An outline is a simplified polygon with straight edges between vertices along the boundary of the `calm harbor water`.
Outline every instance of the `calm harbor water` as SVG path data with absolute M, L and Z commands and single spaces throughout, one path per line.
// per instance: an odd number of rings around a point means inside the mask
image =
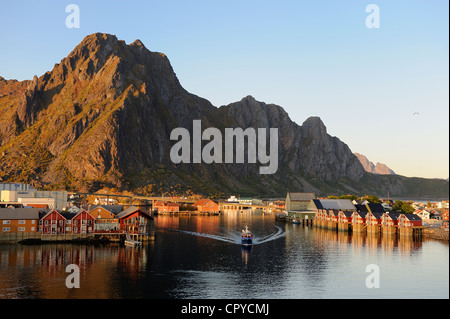
M 149 298 L 188 299 L 194 298 L 235 299 L 257 298 L 262 299 L 343 298 L 449 298 L 449 244 L 433 241 L 418 241 L 341 233 L 279 222 L 275 221 L 273 215 L 245 212 L 229 212 L 221 216 L 159 216 L 155 218 L 157 230 L 155 241 L 140 248 L 125 247 L 118 244 L 98 245 L 49 244 L 39 245 L 12 245 L 0 244 L 0 299 L 22 298 L 91 299 Z M 68 264 L 77 264 L 80 270 L 80 288 L 68 289 L 65 284 L 68 274 L 65 270 Z M 240 244 L 240 232 L 247 224 L 255 236 L 255 244 L 251 250 L 243 250 Z M 366 272 L 366 266 L 376 264 L 380 272 L 380 287 L 369 289 L 366 285 L 366 278 L 372 273 Z

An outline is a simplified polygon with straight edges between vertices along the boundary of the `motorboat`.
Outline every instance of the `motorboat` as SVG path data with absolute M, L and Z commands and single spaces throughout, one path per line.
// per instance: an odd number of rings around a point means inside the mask
M 241 242 L 243 246 L 249 246 L 253 245 L 253 235 L 249 229 L 248 230 L 248 226 L 245 226 L 247 227 L 243 230 L 242 231 L 241 238 Z

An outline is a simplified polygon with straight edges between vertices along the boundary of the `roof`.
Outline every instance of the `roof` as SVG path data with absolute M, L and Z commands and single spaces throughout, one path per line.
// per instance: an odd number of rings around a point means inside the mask
M 118 219 L 123 218 L 129 215 L 138 211 L 147 216 L 150 218 L 152 218 L 149 214 L 145 212 L 134 206 L 131 206 L 129 207 L 118 214 Z
M 401 214 L 404 215 L 408 220 L 413 221 L 422 221 L 422 218 L 419 216 L 415 214 Z
M 353 213 L 354 212 L 348 211 L 342 211 L 343 214 L 347 217 L 352 217 Z
M 26 205 L 27 207 L 40 208 L 46 209 L 48 208 L 48 204 L 37 204 L 27 203 Z
M 401 214 L 402 213 L 390 212 L 385 214 L 391 218 L 391 219 L 396 220 L 398 219 Z
M 156 201 L 154 204 L 154 206 L 168 206 L 179 207 L 179 203 L 168 202 Z
M 287 195 L 287 197 L 289 197 L 291 201 L 310 201 L 310 200 L 315 198 L 316 197 L 314 193 L 294 193 L 288 192 Z
M 193 205 L 197 206 L 201 206 L 206 204 L 210 202 L 213 202 L 215 205 L 216 203 L 210 199 L 202 199 L 198 201 Z
M 60 213 L 65 219 L 70 220 L 76 216 L 77 214 L 78 213 L 63 212 L 61 213 Z
M 27 219 L 39 219 L 39 212 L 42 210 L 38 208 L 14 208 L 16 209 L 8 208 L 0 208 L 0 219 L 15 220 L 22 219 L 20 220 Z
M 322 209 L 327 209 L 346 210 L 356 210 L 356 208 L 349 199 L 319 199 L 320 203 L 322 207 Z
M 134 206 L 131 206 L 129 207 L 118 214 L 118 217 L 121 218 L 122 218 L 137 211 L 139 211 L 139 209 L 138 208 Z
M 365 212 L 365 213 L 369 212 L 369 211 L 366 205 L 361 204 L 357 204 L 355 205 L 357 212 Z
M 368 211 L 362 212 L 363 211 L 358 211 L 357 214 L 358 214 L 362 217 L 365 218 L 369 212 Z
M 92 211 L 93 209 L 101 207 L 116 215 L 123 211 L 123 205 L 91 205 L 90 208 L 85 208 L 86 211 Z
M 321 201 L 320 203 L 320 200 L 316 199 L 312 199 L 313 202 L 316 207 L 316 208 L 321 210 L 325 208 L 322 207 Z
M 381 213 L 383 212 L 371 212 L 372 215 L 377 219 L 381 219 L 383 215 L 385 212 Z
M 379 203 L 369 203 L 365 206 L 368 206 L 369 211 L 373 213 L 376 212 L 384 213 L 385 211 L 384 207 Z

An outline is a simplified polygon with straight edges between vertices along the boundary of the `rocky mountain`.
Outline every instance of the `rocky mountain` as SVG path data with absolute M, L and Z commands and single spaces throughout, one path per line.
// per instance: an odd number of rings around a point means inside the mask
M 188 189 L 205 194 L 226 195 L 230 194 L 272 196 L 284 196 L 287 191 L 313 191 L 318 194 L 335 193 L 387 193 L 403 195 L 410 191 L 407 179 L 381 180 L 368 174 L 348 146 L 337 138 L 327 134 L 325 124 L 318 117 L 310 117 L 301 126 L 294 123 L 282 107 L 257 101 L 250 96 L 230 105 L 215 107 L 207 100 L 187 92 L 180 84 L 168 59 L 163 53 L 149 51 L 139 39 L 129 45 L 110 34 L 97 33 L 88 36 L 65 58 L 50 71 L 32 80 L 22 81 L 0 79 L 0 181 L 19 181 L 31 183 L 40 188 L 62 188 L 81 191 L 96 191 L 105 187 L 145 194 L 149 194 Z M 174 164 L 170 157 L 170 151 L 175 142 L 169 138 L 174 128 L 184 128 L 193 136 L 193 120 L 201 120 L 202 130 L 212 127 L 224 132 L 225 128 L 278 128 L 278 171 L 271 175 L 259 175 L 260 163 L 184 163 Z M 448 183 L 433 188 L 433 193 L 443 187 L 448 197 Z M 202 147 L 208 142 L 202 140 Z
M 375 164 L 367 159 L 367 157 L 363 155 L 358 153 L 354 153 L 354 154 L 358 159 L 361 163 L 363 167 L 367 172 L 375 174 L 388 175 L 395 175 L 395 172 L 392 170 L 386 165 L 378 162 Z

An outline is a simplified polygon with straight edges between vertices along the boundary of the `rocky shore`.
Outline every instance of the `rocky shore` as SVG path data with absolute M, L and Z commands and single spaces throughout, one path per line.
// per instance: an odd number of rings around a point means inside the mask
M 426 239 L 432 239 L 449 242 L 449 231 L 446 231 L 440 228 L 424 228 L 423 231 L 423 238 Z

